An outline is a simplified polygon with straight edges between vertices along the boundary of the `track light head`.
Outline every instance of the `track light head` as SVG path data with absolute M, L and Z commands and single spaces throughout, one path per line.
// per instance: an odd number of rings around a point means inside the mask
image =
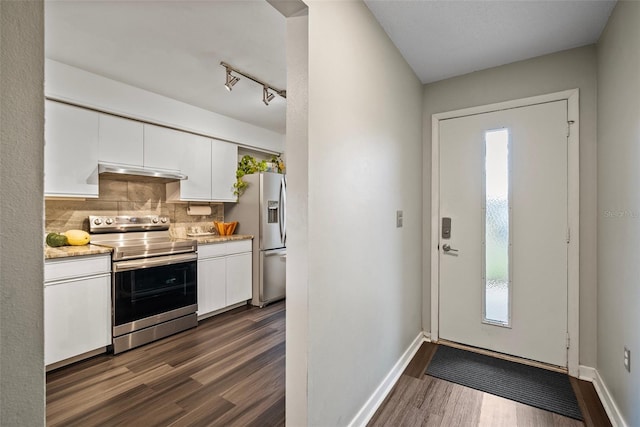
M 267 86 L 264 86 L 263 89 L 263 103 L 268 106 L 270 101 L 271 101 L 274 99 L 275 95 L 272 93 L 270 93 Z
M 286 99 L 286 90 L 282 89 L 278 89 L 259 79 L 251 75 L 241 71 L 224 62 L 220 62 L 221 66 L 225 67 L 226 73 L 225 87 L 229 91 L 231 91 L 233 86 L 240 80 L 240 77 L 234 76 L 231 74 L 232 72 L 256 83 L 263 86 L 263 102 L 267 107 L 276 95 Z
M 226 77 L 225 88 L 229 91 L 231 91 L 233 86 L 240 80 L 238 76 L 232 76 L 231 73 L 232 70 L 228 67 L 226 73 Z

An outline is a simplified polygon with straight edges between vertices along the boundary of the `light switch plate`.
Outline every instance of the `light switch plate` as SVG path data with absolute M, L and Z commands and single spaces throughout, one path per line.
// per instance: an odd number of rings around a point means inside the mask
M 630 351 L 625 345 L 624 350 L 624 366 L 627 371 L 630 372 Z
M 403 212 L 402 210 L 398 210 L 396 213 L 396 227 L 399 228 L 403 227 Z

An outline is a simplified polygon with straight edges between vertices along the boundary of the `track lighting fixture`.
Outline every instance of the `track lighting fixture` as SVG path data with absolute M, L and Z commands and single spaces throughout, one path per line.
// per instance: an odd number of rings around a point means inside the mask
M 227 66 L 226 73 L 226 77 L 225 88 L 229 91 L 231 91 L 233 86 L 240 80 L 239 77 L 231 75 L 232 69 L 228 67 Z
M 275 96 L 274 94 L 269 92 L 267 86 L 264 86 L 263 89 L 263 103 L 268 106 L 270 101 L 272 101 L 273 100 Z
M 274 99 L 276 94 L 286 99 L 286 90 L 277 89 L 270 85 L 248 74 L 238 70 L 225 62 L 221 62 L 220 65 L 226 68 L 226 77 L 225 86 L 227 90 L 231 91 L 233 86 L 241 79 L 236 76 L 232 76 L 232 72 L 238 75 L 242 76 L 259 84 L 263 87 L 263 103 L 268 106 L 270 102 Z

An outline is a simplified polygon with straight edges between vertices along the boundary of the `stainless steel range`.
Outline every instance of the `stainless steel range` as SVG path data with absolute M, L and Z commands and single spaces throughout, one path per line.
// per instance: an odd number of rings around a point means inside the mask
M 169 217 L 151 215 L 147 216 L 89 216 L 91 243 L 112 248 L 112 316 L 113 352 L 116 354 L 187 329 L 197 326 L 197 241 L 171 238 L 169 234 Z

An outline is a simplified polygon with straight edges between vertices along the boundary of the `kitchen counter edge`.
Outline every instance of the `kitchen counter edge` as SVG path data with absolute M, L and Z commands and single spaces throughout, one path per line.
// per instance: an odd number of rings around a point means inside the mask
M 197 240 L 198 244 L 211 244 L 227 242 L 231 241 L 246 240 L 250 240 L 255 237 L 251 235 L 233 235 L 225 236 L 215 235 L 213 236 L 194 237 L 195 240 Z
M 73 246 L 51 247 L 45 245 L 44 250 L 44 256 L 45 260 L 80 256 L 84 256 L 102 254 L 108 254 L 112 252 L 111 248 L 90 244 L 83 246 Z M 213 235 L 215 236 L 193 237 L 199 244 L 211 244 L 242 240 L 248 240 L 253 239 L 254 236 L 250 235 L 233 235 L 227 236 Z
M 112 252 L 112 248 L 88 244 L 90 245 L 78 246 L 73 246 L 51 247 L 45 245 L 44 250 L 44 256 L 45 260 L 81 256 L 104 254 L 109 254 Z

